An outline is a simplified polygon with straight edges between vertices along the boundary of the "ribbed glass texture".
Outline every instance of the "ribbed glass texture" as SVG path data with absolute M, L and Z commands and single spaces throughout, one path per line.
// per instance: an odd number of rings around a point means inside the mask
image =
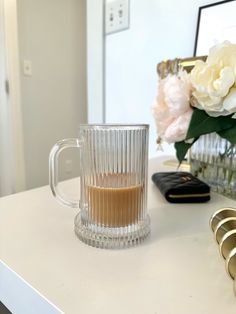
M 236 199 L 236 145 L 232 144 L 215 133 L 211 133 L 200 137 L 194 144 L 191 148 L 190 160 L 191 172 L 196 176 L 211 186 L 212 190 L 219 193 L 231 198 Z
M 85 125 L 80 127 L 81 151 L 81 182 L 80 211 L 75 220 L 75 232 L 82 241 L 90 245 L 103 248 L 121 248 L 131 246 L 140 243 L 149 234 L 150 228 L 149 218 L 147 212 L 147 171 L 148 149 L 148 125 Z

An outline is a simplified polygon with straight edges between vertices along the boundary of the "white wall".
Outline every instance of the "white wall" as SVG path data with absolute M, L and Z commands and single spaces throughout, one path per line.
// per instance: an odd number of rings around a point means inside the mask
M 26 178 L 27 188 L 48 184 L 48 158 L 51 147 L 59 139 L 77 136 L 78 124 L 87 122 L 86 78 L 86 0 L 18 0 L 19 40 L 21 66 L 24 59 L 31 60 L 33 75 L 29 77 L 24 76 L 21 68 L 21 83 L 25 148 Z M 62 162 L 62 178 L 67 178 L 77 174 L 74 170 L 76 166 L 76 153 L 69 154 Z M 67 174 L 66 165 L 66 160 L 72 161 L 71 172 Z
M 9 156 L 11 144 L 10 128 L 9 123 L 10 119 L 8 107 L 8 98 L 5 89 L 5 81 L 7 77 L 6 64 L 6 57 L 5 53 L 6 49 L 5 45 L 4 26 L 4 13 L 3 0 L 0 0 L 0 70 L 1 68 L 0 75 L 0 147 L 3 148 L 4 146 L 4 150 L 0 149 L 0 174 L 1 172 L 0 179 L 0 196 L 7 194 L 11 191 L 11 170 L 9 166 L 13 166 L 12 165 L 11 159 L 9 163 Z
M 25 189 L 24 149 L 23 140 L 23 134 L 20 97 L 19 62 L 18 40 L 17 23 L 17 11 L 16 0 L 0 0 L 0 55 L 0 73 L 0 145 L 1 148 L 0 153 L 0 194 L 1 196 L 21 191 Z M 8 82 L 8 92 L 6 92 L 5 86 L 5 82 Z
M 172 59 L 178 57 L 190 57 L 193 53 L 198 11 L 198 7 L 217 1 L 197 0 L 130 0 L 130 29 L 122 32 L 106 36 L 106 122 L 123 123 L 146 123 L 150 124 L 150 152 L 149 157 L 155 156 L 161 152 L 156 152 L 156 130 L 152 116 L 151 109 L 157 90 L 157 80 L 156 67 L 157 63 L 165 59 Z M 174 148 L 170 145 L 166 144 L 164 147 L 164 154 L 175 154 Z

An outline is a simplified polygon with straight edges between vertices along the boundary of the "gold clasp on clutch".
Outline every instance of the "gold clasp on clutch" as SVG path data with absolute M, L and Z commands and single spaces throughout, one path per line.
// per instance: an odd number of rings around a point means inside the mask
M 180 178 L 185 182 L 190 181 L 191 181 L 191 177 L 188 176 L 184 176 Z

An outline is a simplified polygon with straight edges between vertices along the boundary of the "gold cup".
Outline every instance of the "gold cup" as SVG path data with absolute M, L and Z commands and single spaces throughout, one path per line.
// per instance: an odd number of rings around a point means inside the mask
M 225 263 L 226 269 L 226 270 L 229 275 L 232 279 L 235 279 L 236 275 L 236 247 L 232 249 L 226 259 L 226 265 Z
M 216 227 L 221 220 L 230 217 L 236 217 L 236 208 L 226 207 L 225 207 L 217 210 L 212 216 L 209 223 L 210 223 L 210 226 L 213 232 L 215 231 Z
M 231 250 L 233 250 L 236 246 L 236 228 L 225 233 L 221 240 L 219 244 L 219 248 L 220 252 L 224 259 L 227 259 L 229 255 Z
M 227 217 L 229 218 L 225 218 L 218 222 L 218 224 L 216 226 L 214 233 L 215 239 L 217 243 L 220 243 L 221 240 L 225 234 L 226 233 L 231 230 L 236 229 L 236 217 Z

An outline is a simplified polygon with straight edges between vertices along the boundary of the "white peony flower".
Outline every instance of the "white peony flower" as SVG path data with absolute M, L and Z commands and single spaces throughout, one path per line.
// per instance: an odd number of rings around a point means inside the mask
M 185 71 L 181 71 L 176 75 L 168 75 L 166 78 L 159 81 L 158 91 L 158 95 L 155 103 L 153 107 L 153 115 L 155 119 L 157 127 L 158 135 L 169 143 L 172 143 L 184 140 L 185 139 L 192 114 L 192 109 L 189 102 L 190 98 L 191 90 L 191 85 L 189 75 Z
M 195 66 L 191 72 L 191 80 L 194 90 L 192 94 L 196 98 L 195 106 L 200 109 L 204 110 L 211 116 L 229 115 L 236 112 L 236 105 L 235 101 L 230 104 L 231 100 L 236 98 L 235 82 L 236 82 L 236 45 L 226 41 L 221 44 L 219 44 L 211 48 L 206 62 L 200 61 L 200 60 L 196 62 Z
M 187 134 L 188 129 L 191 119 L 193 110 L 191 108 L 182 115 L 176 118 L 167 128 L 162 139 L 169 143 L 172 143 L 181 141 L 185 139 Z
M 165 83 L 163 87 L 163 91 L 165 96 L 165 102 L 169 110 L 170 115 L 174 116 L 172 117 L 177 117 L 182 114 L 188 110 L 189 110 L 189 103 L 191 87 L 190 80 L 188 74 L 184 71 L 180 71 L 178 76 L 176 75 L 170 75 L 165 81 Z

